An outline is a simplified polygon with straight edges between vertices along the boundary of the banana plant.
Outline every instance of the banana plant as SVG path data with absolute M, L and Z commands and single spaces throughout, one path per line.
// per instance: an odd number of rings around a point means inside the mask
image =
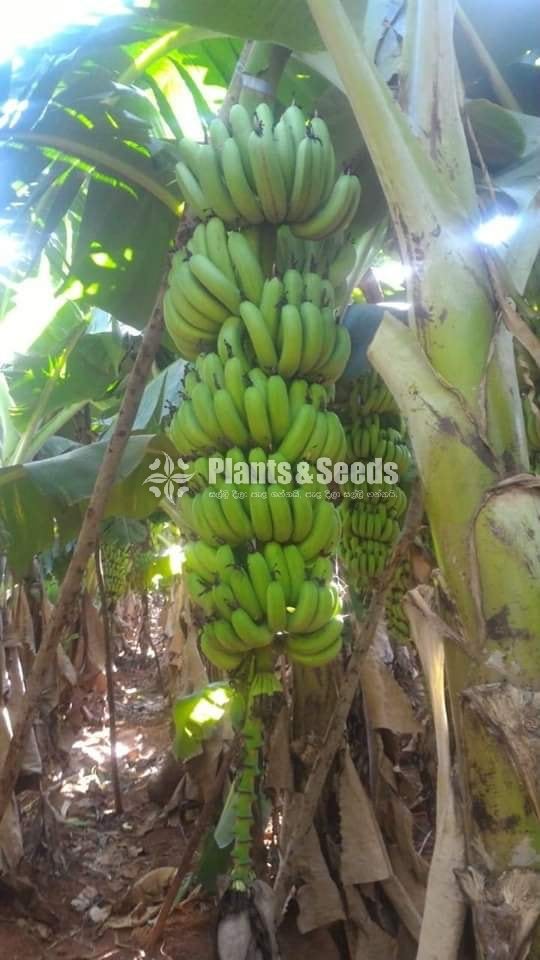
M 471 160 L 463 124 L 453 42 L 454 4 L 443 0 L 409 4 L 402 76 L 402 108 L 397 104 L 371 62 L 339 0 L 308 0 L 310 9 L 345 88 L 384 190 L 403 260 L 408 267 L 409 328 L 387 313 L 372 343 L 370 357 L 405 414 L 426 498 L 426 505 L 442 575 L 455 606 L 455 638 L 448 643 L 447 666 L 469 859 L 460 883 L 471 904 L 480 956 L 490 955 L 492 931 L 487 923 L 496 889 L 499 909 L 511 917 L 505 929 L 496 928 L 510 955 L 540 956 L 540 934 L 533 934 L 540 911 L 540 854 L 536 789 L 528 785 L 537 750 L 522 720 L 537 708 L 540 669 L 539 641 L 540 505 L 538 481 L 530 475 L 512 337 L 501 321 L 484 252 L 474 237 L 480 218 Z M 526 930 L 521 923 L 524 911 L 529 916 Z

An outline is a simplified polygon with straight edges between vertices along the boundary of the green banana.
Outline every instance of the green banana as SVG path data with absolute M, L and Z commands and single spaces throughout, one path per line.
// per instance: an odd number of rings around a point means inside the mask
M 265 624 L 257 624 L 244 609 L 238 609 L 232 613 L 231 622 L 234 629 L 238 636 L 245 642 L 247 649 L 256 649 L 264 647 L 271 643 L 272 639 L 272 633 Z
M 329 423 L 329 414 L 320 410 L 316 416 L 315 424 L 307 443 L 301 455 L 301 459 L 310 462 L 314 462 L 325 453 L 325 445 L 328 439 Z
M 272 520 L 268 499 L 266 486 L 259 484 L 252 484 L 249 489 L 249 504 L 251 520 L 256 539 L 262 542 L 270 541 L 273 535 Z
M 248 143 L 250 134 L 253 130 L 253 126 L 251 118 L 245 107 L 240 104 L 233 104 L 229 113 L 229 123 L 231 127 L 232 134 L 238 146 L 240 152 L 244 170 L 249 183 L 252 189 L 256 188 L 249 154 Z
M 300 587 L 294 611 L 288 615 L 287 622 L 287 629 L 289 633 L 303 633 L 308 631 L 309 626 L 316 614 L 318 601 L 318 587 L 313 581 L 309 580 L 303 582 Z
M 189 267 L 192 273 L 205 289 L 228 309 L 229 314 L 237 314 L 241 301 L 241 295 L 236 283 L 232 282 L 209 258 L 199 254 L 194 254 L 189 261 Z
M 269 377 L 267 385 L 267 403 L 273 444 L 277 447 L 285 436 L 289 428 L 290 422 L 289 397 L 286 381 L 279 375 L 274 375 Z
M 319 370 L 319 375 L 324 383 L 334 383 L 339 380 L 349 360 L 351 352 L 351 341 L 349 332 L 347 328 L 339 325 L 336 329 L 336 337 L 334 349 L 330 357 Z
M 251 436 L 257 444 L 266 449 L 270 449 L 272 445 L 272 432 L 266 402 L 259 389 L 255 386 L 251 386 L 246 389 L 244 396 L 244 401 L 247 420 L 249 429 Z
M 291 588 L 290 599 L 291 604 L 295 605 L 298 600 L 300 590 L 302 585 L 305 581 L 305 561 L 298 547 L 293 543 L 289 543 L 283 547 L 283 552 L 288 571 Z
M 293 184 L 290 196 L 287 215 L 290 222 L 301 222 L 307 219 L 309 215 L 309 202 L 312 191 L 313 157 L 313 151 L 311 139 L 306 136 L 300 143 L 297 149 Z
M 334 659 L 341 647 L 342 621 L 337 617 L 329 621 L 323 628 L 310 634 L 297 637 L 289 636 L 286 642 L 286 648 L 288 656 L 294 662 L 304 666 L 322 666 Z
M 169 282 L 171 286 L 177 285 L 187 300 L 201 313 L 214 320 L 217 324 L 221 324 L 227 317 L 229 312 L 222 302 L 215 298 L 194 275 L 191 270 L 189 262 L 185 260 L 181 260 L 175 255 L 172 261 L 171 270 L 169 274 Z
M 278 147 L 271 128 L 264 125 L 262 129 L 255 130 L 249 135 L 248 146 L 250 159 L 258 195 L 266 220 L 275 224 L 283 222 L 287 214 L 287 195 L 284 177 L 281 167 Z
M 272 577 L 263 554 L 259 552 L 255 552 L 247 555 L 247 567 L 253 588 L 256 594 L 260 606 L 264 609 L 266 601 L 267 591 L 268 587 L 272 581 Z
M 229 192 L 221 177 L 221 174 L 218 155 L 211 144 L 200 144 L 197 159 L 197 174 L 202 191 L 206 201 L 207 208 L 213 210 L 216 215 L 226 223 L 235 223 L 239 218 L 239 213 L 233 202 Z
M 188 250 L 192 253 L 199 253 L 208 257 L 208 250 L 206 238 L 206 223 L 199 223 L 195 229 L 187 245 Z
M 241 318 L 236 316 L 230 316 L 223 324 L 219 332 L 217 342 L 217 352 L 223 364 L 227 362 L 230 358 L 235 357 L 240 361 L 245 372 L 249 369 L 251 365 L 247 356 L 244 343 L 245 331 L 245 326 Z
M 323 170 L 323 178 L 322 201 L 326 201 L 332 190 L 336 177 L 336 160 L 334 148 L 331 139 L 326 122 L 316 115 L 311 119 L 311 133 L 313 137 L 319 140 L 323 148 L 324 161 Z
M 286 379 L 292 378 L 297 372 L 301 362 L 303 341 L 303 334 L 302 319 L 298 308 L 290 303 L 282 307 L 280 321 L 278 341 L 280 348 L 280 353 L 277 365 L 278 373 Z
M 216 417 L 214 410 L 213 396 L 212 392 L 206 383 L 200 382 L 194 388 L 192 393 L 191 402 L 195 416 L 201 425 L 204 424 L 205 432 L 217 442 L 223 441 L 223 434 L 219 423 Z
M 282 118 L 276 125 L 274 129 L 274 136 L 276 141 L 278 154 L 287 194 L 290 195 L 294 181 L 296 150 L 296 144 L 290 127 Z
M 230 571 L 228 582 L 238 604 L 238 608 L 246 611 L 251 618 L 256 622 L 260 622 L 263 618 L 263 613 L 266 609 L 266 605 L 262 606 L 260 604 L 248 573 L 242 568 L 237 567 Z
M 245 171 L 239 146 L 234 138 L 230 138 L 224 143 L 221 155 L 224 179 L 233 201 L 239 213 L 245 221 L 251 224 L 258 224 L 264 221 L 264 214 L 257 196 L 252 189 Z
M 297 148 L 306 136 L 306 121 L 302 110 L 293 102 L 284 112 L 282 118 L 283 122 L 288 126 L 291 132 Z
M 306 301 L 301 304 L 300 309 L 302 321 L 302 352 L 299 371 L 302 375 L 308 374 L 315 368 L 324 347 L 324 324 L 320 309 L 312 303 Z
M 294 305 L 299 308 L 304 298 L 304 276 L 298 269 L 290 268 L 284 273 L 283 280 L 284 293 L 288 304 Z
M 294 422 L 300 410 L 305 403 L 309 402 L 309 385 L 307 381 L 303 379 L 294 379 L 289 388 L 289 399 L 290 423 Z
M 344 229 L 344 225 L 352 220 L 357 209 L 360 198 L 360 187 L 358 179 L 350 174 L 344 173 L 337 180 L 325 204 L 311 217 L 301 222 L 291 223 L 291 231 L 299 238 L 321 240 L 340 229 Z
M 311 529 L 313 521 L 313 499 L 307 495 L 308 493 L 302 486 L 298 490 L 298 495 L 292 498 L 293 530 L 291 539 L 295 545 L 306 539 Z
M 252 539 L 254 535 L 253 529 L 249 518 L 246 511 L 243 506 L 243 502 L 235 485 L 219 482 L 218 489 L 223 495 L 220 501 L 223 513 L 230 527 L 240 542 L 246 542 Z
M 240 315 L 246 327 L 258 363 L 263 369 L 271 372 L 278 366 L 278 360 L 274 343 L 265 322 L 262 314 L 256 304 L 249 301 L 243 301 L 240 306 Z
M 306 442 L 306 436 L 310 436 L 313 430 L 317 416 L 317 412 L 312 405 L 306 403 L 301 407 L 279 447 L 279 452 L 283 458 L 290 462 L 294 462 L 299 459 Z
M 299 547 L 306 561 L 313 560 L 317 555 L 329 553 L 337 544 L 340 528 L 340 520 L 338 512 L 328 500 L 318 502 L 314 512 L 314 520 L 312 530 L 306 539 L 299 543 Z
M 293 531 L 293 519 L 286 488 L 277 484 L 271 484 L 268 488 L 268 499 L 272 521 L 273 539 L 279 543 L 287 543 L 291 539 Z
M 205 195 L 197 179 L 192 173 L 187 165 L 180 160 L 176 165 L 175 169 L 177 182 L 181 192 L 187 204 L 200 220 L 204 220 L 208 215 L 208 207 Z
M 222 435 L 227 438 L 234 444 L 242 448 L 248 444 L 249 438 L 249 433 L 236 408 L 232 397 L 228 391 L 224 389 L 218 389 L 213 398 L 215 414 L 222 431 Z
M 260 311 L 263 317 L 269 333 L 273 340 L 276 340 L 279 325 L 281 306 L 284 294 L 284 289 L 282 281 L 277 277 L 273 277 L 265 280 L 260 305 Z
M 212 217 L 205 226 L 206 255 L 223 274 L 236 286 L 236 280 L 234 271 L 228 248 L 228 238 L 226 229 L 224 223 L 217 217 Z M 200 249 L 193 252 L 205 252 Z
M 201 369 L 201 380 L 209 387 L 212 392 L 225 386 L 224 375 L 224 368 L 222 360 L 216 353 L 212 352 L 207 354 L 202 360 Z
M 287 630 L 287 614 L 285 598 L 283 588 L 279 581 L 275 580 L 269 584 L 267 591 L 266 604 L 266 617 L 268 626 L 273 635 Z
M 240 358 L 236 356 L 232 356 L 223 366 L 224 378 L 224 385 L 231 396 L 237 411 L 242 420 L 245 421 L 246 417 L 244 403 L 244 396 L 246 387 L 244 367 Z
M 211 635 L 208 624 L 203 631 L 200 642 L 201 651 L 204 655 L 212 664 L 220 669 L 230 672 L 236 670 L 240 665 L 243 658 L 242 654 L 227 652 L 224 647 L 219 644 L 216 637 Z
M 264 286 L 264 275 L 260 263 L 244 233 L 233 231 L 229 233 L 228 246 L 230 255 L 240 288 L 245 297 L 254 304 L 260 303 Z
M 214 118 L 209 125 L 209 133 L 210 141 L 216 153 L 220 155 L 223 149 L 225 143 L 229 137 L 229 132 L 225 123 L 219 118 Z
M 273 579 L 277 579 L 281 583 L 285 598 L 287 604 L 290 601 L 292 590 L 288 568 L 284 554 L 283 547 L 279 544 L 275 542 L 267 542 L 264 547 L 264 557 Z

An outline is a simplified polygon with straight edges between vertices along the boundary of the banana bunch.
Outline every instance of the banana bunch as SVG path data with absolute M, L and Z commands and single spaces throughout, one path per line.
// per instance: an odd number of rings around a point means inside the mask
M 292 463 L 303 460 L 313 462 L 323 456 L 337 462 L 346 455 L 346 438 L 341 422 L 335 413 L 326 410 L 331 392 L 327 387 L 301 379 L 290 383 L 280 374 L 267 375 L 259 366 L 246 370 L 237 354 L 224 362 L 216 354 L 207 354 L 197 362 L 198 369 L 188 373 L 184 386 L 184 399 L 171 421 L 168 434 L 181 456 L 195 456 L 236 446 L 245 451 L 259 448 L 261 461 L 266 462 L 266 452 L 272 451 L 274 460 Z
M 218 118 L 210 122 L 208 143 L 200 143 L 184 138 L 179 145 L 180 160 L 176 167 L 177 180 L 185 200 L 199 219 L 206 220 L 213 214 L 229 225 L 269 223 L 273 224 L 290 223 L 294 233 L 303 238 L 317 240 L 348 228 L 353 220 L 359 203 L 361 190 L 358 178 L 348 172 L 337 174 L 335 154 L 326 124 L 318 116 L 308 121 L 299 107 L 292 104 L 276 124 L 269 104 L 261 103 L 252 118 L 242 105 L 236 104 L 231 108 L 228 125 Z
M 409 639 L 410 634 L 409 623 L 401 605 L 402 598 L 413 585 L 413 579 L 409 560 L 405 560 L 397 569 L 388 593 L 385 608 L 385 614 L 389 635 L 394 641 L 402 643 Z
M 238 232 L 227 232 L 222 221 L 214 217 L 205 224 L 201 223 L 196 228 L 187 246 L 173 255 L 168 280 L 168 285 L 163 304 L 165 325 L 179 352 L 188 359 L 194 360 L 199 354 L 214 350 L 221 327 L 230 316 L 238 316 L 242 299 L 247 298 L 258 303 L 262 295 L 264 278 L 260 263 L 246 234 Z
M 368 372 L 354 381 L 352 389 L 347 385 L 347 403 L 349 416 L 353 423 L 359 418 L 368 416 L 372 414 L 393 414 L 398 415 L 398 410 L 392 395 L 384 382 L 374 369 L 370 368 Z
M 401 527 L 400 520 L 407 506 L 407 499 L 405 493 L 398 486 L 392 489 L 392 498 L 367 501 L 360 499 L 352 501 L 344 499 L 339 508 L 342 515 L 342 536 L 340 553 L 347 570 L 347 577 L 359 593 L 369 585 L 369 581 L 382 573 L 387 563 L 393 546 L 399 535 Z
M 321 666 L 335 657 L 341 646 L 340 598 L 332 581 L 333 565 L 328 555 L 336 550 L 339 528 L 336 510 L 326 501 L 319 502 L 312 530 L 299 544 L 267 541 L 262 549 L 248 552 L 244 564 L 237 562 L 230 546 L 211 547 L 201 541 L 187 545 L 185 558 L 186 582 L 192 599 L 203 609 L 208 619 L 201 636 L 201 648 L 207 658 L 216 666 L 227 671 L 236 670 L 249 655 L 277 643 L 293 661 L 304 665 Z
M 381 458 L 385 462 L 396 464 L 400 476 L 406 473 L 412 462 L 410 451 L 399 430 L 391 426 L 383 426 L 380 415 L 376 413 L 361 417 L 352 427 L 349 433 L 349 455 L 351 459 L 366 460 Z
M 279 274 L 283 274 L 289 269 L 295 269 L 304 273 L 315 272 L 327 278 L 335 293 L 335 299 L 340 301 L 344 283 L 357 265 L 357 252 L 353 242 L 348 235 L 341 233 L 332 235 L 321 241 L 303 240 L 293 234 L 289 226 L 283 225 L 277 229 L 276 258 L 276 267 Z
M 183 496 L 177 508 L 186 534 L 204 539 L 205 544 L 215 547 L 227 545 L 234 547 L 255 541 L 265 544 L 272 541 L 282 544 L 296 545 L 307 560 L 313 550 L 325 555 L 336 547 L 340 529 L 339 514 L 328 500 L 313 498 L 307 484 L 290 491 L 282 484 L 249 484 L 245 489 L 235 484 L 220 483 L 197 494 Z
M 148 550 L 137 549 L 133 554 L 129 580 L 130 585 L 130 589 L 137 593 L 142 593 L 148 588 L 148 573 L 152 564 L 153 556 L 152 551 Z
M 122 546 L 114 540 L 105 540 L 101 545 L 101 557 L 105 587 L 108 598 L 111 602 L 115 602 L 127 592 L 128 588 L 132 563 L 131 552 L 129 546 Z
M 395 543 L 399 536 L 407 505 L 407 495 L 398 482 L 410 468 L 412 457 L 402 434 L 393 424 L 399 422 L 394 402 L 382 380 L 372 369 L 352 383 L 337 388 L 336 408 L 347 422 L 347 459 L 351 462 L 362 461 L 368 463 L 381 460 L 381 476 L 377 482 L 368 483 L 367 467 L 365 482 L 344 487 L 339 510 L 341 514 L 342 528 L 340 555 L 348 582 L 359 594 L 369 590 L 374 579 L 384 571 Z

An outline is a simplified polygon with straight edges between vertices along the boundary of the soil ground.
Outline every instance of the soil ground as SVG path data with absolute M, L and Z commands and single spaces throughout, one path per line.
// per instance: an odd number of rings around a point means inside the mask
M 170 743 L 170 707 L 158 684 L 155 660 L 150 650 L 147 657 L 129 650 L 119 659 L 115 676 L 120 772 L 124 813 L 115 814 L 110 774 L 108 730 L 103 713 L 71 736 L 63 775 L 49 780 L 47 826 L 44 830 L 43 802 L 36 792 L 19 795 L 28 857 L 20 873 L 35 886 L 42 902 L 27 909 L 18 902 L 0 902 L 0 958 L 8 960 L 118 960 L 145 957 L 142 942 L 149 925 L 133 925 L 133 916 L 122 902 L 135 882 L 156 868 L 173 867 L 179 862 L 189 825 L 182 824 L 177 810 L 164 810 L 148 799 L 147 784 L 165 756 Z M 216 900 L 197 891 L 170 915 L 159 956 L 176 960 L 215 960 Z M 287 923 L 282 936 L 283 956 L 301 960 L 317 952 L 322 960 L 334 960 L 338 955 L 326 930 L 301 938 L 292 920 Z

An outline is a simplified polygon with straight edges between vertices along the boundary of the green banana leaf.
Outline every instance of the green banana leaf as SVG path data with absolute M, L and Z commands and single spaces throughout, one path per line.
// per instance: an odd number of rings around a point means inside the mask
M 0 470 L 0 552 L 7 553 L 9 566 L 16 574 L 25 573 L 34 554 L 51 547 L 55 542 L 64 543 L 73 538 L 78 530 L 107 446 L 106 440 L 93 444 L 79 447 L 55 457 Z M 138 435 L 130 438 L 119 469 L 118 480 L 109 497 L 106 515 L 143 519 L 159 511 L 159 501 L 150 491 L 145 481 L 151 472 L 150 463 L 170 449 L 166 438 L 149 435 Z
M 194 756 L 201 752 L 203 741 L 212 735 L 215 728 L 222 720 L 226 714 L 234 690 L 229 683 L 217 682 L 209 684 L 201 690 L 193 694 L 177 699 L 173 707 L 173 718 L 175 729 L 174 749 L 177 757 L 184 760 Z

